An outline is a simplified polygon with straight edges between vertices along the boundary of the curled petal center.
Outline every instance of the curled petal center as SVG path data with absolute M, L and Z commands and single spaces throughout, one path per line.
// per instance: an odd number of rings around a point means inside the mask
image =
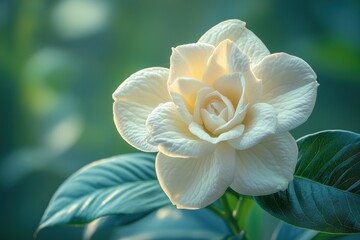
M 206 130 L 211 134 L 218 128 L 223 125 L 227 123 L 229 119 L 233 118 L 235 110 L 233 105 L 231 101 L 220 93 L 210 88 L 204 88 L 199 91 L 196 101 L 194 109 L 194 119 L 198 124 L 203 125 Z

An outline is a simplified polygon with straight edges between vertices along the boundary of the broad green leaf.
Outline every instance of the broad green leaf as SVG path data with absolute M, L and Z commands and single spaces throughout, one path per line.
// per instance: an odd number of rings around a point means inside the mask
M 174 206 L 166 206 L 151 213 L 135 223 L 119 228 L 119 231 L 115 235 L 114 239 L 164 239 L 168 240 L 173 239 L 180 240 L 189 239 L 187 240 L 196 239 L 224 239 L 225 236 L 229 234 L 226 224 L 219 218 L 207 209 L 191 210 L 186 210 L 178 209 Z
M 50 202 L 40 223 L 38 230 L 50 226 L 68 224 L 81 224 L 86 223 L 103 216 L 115 214 L 130 214 L 145 213 L 166 205 L 170 204 L 170 202 L 162 190 L 157 180 L 154 165 L 154 155 L 148 154 L 127 154 L 113 157 L 95 162 L 84 167 L 74 174 L 63 183 L 54 195 Z
M 83 240 L 89 240 L 98 232 L 102 230 L 123 226 L 133 223 L 146 216 L 149 213 L 139 213 L 137 214 L 120 214 L 107 216 L 99 218 L 93 221 L 86 226 L 84 230 Z
M 295 173 L 294 179 L 290 184 L 288 189 L 274 194 L 255 198 L 258 204 L 267 211 L 276 217 L 284 221 L 296 226 L 327 232 L 338 233 L 360 233 L 360 135 L 355 133 L 343 131 L 325 131 L 304 137 L 298 140 L 299 154 L 299 159 Z
M 299 228 L 282 222 L 278 226 L 274 232 L 272 238 L 270 239 L 275 240 L 290 240 L 288 239 L 295 240 L 356 240 L 360 239 L 360 235 L 358 234 L 345 235 L 341 234 L 333 234 L 325 233 L 307 229 Z
M 272 238 L 274 240 L 289 240 L 287 239 L 296 240 L 309 240 L 311 239 L 318 234 L 318 232 L 313 230 L 305 229 L 298 228 L 288 224 L 281 222 L 278 226 L 273 233 Z
M 321 232 L 317 234 L 317 235 L 310 239 L 308 240 L 358 240 L 360 239 L 360 235 L 358 234 L 343 235 L 341 234 L 333 234 L 323 233 Z

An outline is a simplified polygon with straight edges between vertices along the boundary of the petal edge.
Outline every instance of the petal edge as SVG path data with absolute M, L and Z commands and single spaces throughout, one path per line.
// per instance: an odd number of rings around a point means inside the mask
M 156 159 L 156 172 L 161 186 L 166 194 L 174 205 L 181 209 L 197 209 L 206 207 L 222 196 L 233 180 L 235 163 L 235 151 L 226 144 L 219 144 L 214 152 L 199 158 L 171 158 L 159 152 Z
M 252 148 L 245 150 L 237 151 L 236 174 L 233 182 L 230 187 L 237 192 L 241 194 L 255 196 L 266 195 L 287 189 L 289 183 L 293 178 L 298 156 L 298 150 L 296 142 L 292 136 L 287 132 L 271 136 Z
M 145 124 L 145 122 L 149 114 L 161 103 L 171 101 L 170 95 L 168 94 L 167 87 L 168 69 L 157 67 L 140 70 L 133 74 L 124 81 L 116 90 L 113 94 L 114 103 L 113 106 L 113 116 L 116 127 L 121 136 L 131 145 L 136 148 L 146 152 L 154 152 L 158 151 L 158 148 L 147 142 L 146 137 L 148 133 Z

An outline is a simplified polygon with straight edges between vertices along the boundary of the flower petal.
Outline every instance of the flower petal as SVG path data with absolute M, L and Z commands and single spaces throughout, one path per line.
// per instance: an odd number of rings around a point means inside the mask
M 261 59 L 270 54 L 269 50 L 266 47 L 260 39 L 251 31 L 245 28 L 246 23 L 242 21 L 234 19 L 232 19 L 220 23 L 213 27 L 209 30 L 200 38 L 198 42 L 203 43 L 207 43 L 216 46 L 224 40 L 228 39 L 234 42 L 238 46 L 240 50 L 248 56 L 253 64 L 258 63 Z
M 296 143 L 293 137 L 287 132 L 270 136 L 254 147 L 243 151 L 237 151 L 236 170 L 234 181 L 230 187 L 237 192 L 241 194 L 255 196 L 272 194 L 281 190 L 287 189 L 289 182 L 293 179 L 293 175 L 297 161 L 298 151 Z
M 235 112 L 232 118 L 228 120 L 228 122 L 214 130 L 212 134 L 217 135 L 228 131 L 235 126 L 241 124 L 246 114 L 247 109 L 247 105 L 245 105 L 245 79 L 241 73 L 232 73 L 234 74 L 229 74 L 222 77 L 218 79 L 214 82 L 214 88 L 224 95 L 228 97 L 234 104 L 236 108 Z
M 203 81 L 207 83 L 209 86 L 213 86 L 213 83 L 219 78 L 225 75 L 230 74 L 236 72 L 246 72 L 250 70 L 250 61 L 248 57 L 243 53 L 239 49 L 236 44 L 229 40 L 224 40 L 216 47 L 213 53 L 210 58 L 204 74 Z
M 201 110 L 203 102 L 203 99 L 207 97 L 206 96 L 214 91 L 212 88 L 208 87 L 206 88 L 204 88 L 199 91 L 197 97 L 194 108 L 193 117 L 194 121 L 198 123 L 198 124 L 202 124 L 203 122 L 201 116 Z
M 156 67 L 144 69 L 135 73 L 125 80 L 116 90 L 113 95 L 114 102 L 113 107 L 115 125 L 123 138 L 131 145 L 143 151 L 155 152 L 158 148 L 150 144 L 146 141 L 147 131 L 145 124 L 146 119 L 153 109 L 157 107 L 161 103 L 172 101 L 167 90 L 168 69 Z
M 195 43 L 189 44 L 179 46 L 173 49 L 172 54 L 170 58 L 170 72 L 169 76 L 168 85 L 171 86 L 176 79 L 180 77 L 187 77 L 194 78 L 198 80 L 201 80 L 207 64 L 208 59 L 214 50 L 214 47 L 211 45 L 203 43 Z
M 148 141 L 153 144 L 159 146 L 159 151 L 171 157 L 197 157 L 206 155 L 213 150 L 214 146 L 210 143 L 202 140 L 197 137 L 190 132 L 187 125 L 180 116 L 173 102 L 168 102 L 157 107 L 149 116 L 146 123 L 149 132 Z
M 260 101 L 269 103 L 274 107 L 278 114 L 278 132 L 288 131 L 296 127 L 305 122 L 312 112 L 316 99 L 318 83 L 316 81 L 316 75 L 310 66 L 303 60 L 297 57 L 282 53 L 278 53 L 265 57 L 253 70 L 255 75 L 263 81 L 263 95 Z
M 241 137 L 234 139 L 229 141 L 229 144 L 235 148 L 241 150 L 249 148 L 257 144 L 262 140 L 270 135 L 275 133 L 277 126 L 277 122 L 276 113 L 274 109 L 271 105 L 264 103 L 259 103 L 254 105 L 249 109 L 243 122 L 245 126 L 245 130 Z
M 209 133 L 206 132 L 202 126 L 197 123 L 193 122 L 189 125 L 189 131 L 198 137 L 203 140 L 213 144 L 217 144 L 217 143 L 234 139 L 238 138 L 243 134 L 244 130 L 244 125 L 238 125 L 234 127 L 230 130 L 226 132 L 221 133 L 219 136 L 215 137 L 210 136 Z
M 234 115 L 234 108 L 230 100 L 218 92 L 208 87 L 200 90 L 197 97 L 195 104 L 193 116 L 194 121 L 199 124 L 203 124 L 207 130 L 211 132 L 220 126 L 224 125 L 229 118 L 232 118 Z M 223 119 L 221 121 L 221 116 L 226 116 L 226 121 Z M 221 114 L 215 114 L 215 112 L 219 112 Z M 214 114 L 214 118 L 209 116 Z M 227 113 L 221 111 L 223 110 Z M 209 113 L 212 112 L 212 114 Z
M 172 84 L 167 87 L 173 99 L 173 101 L 177 106 L 179 110 L 180 115 L 181 115 L 185 122 L 190 123 L 192 120 L 192 115 L 194 111 L 194 106 L 199 90 L 208 86 L 202 82 L 192 78 L 185 78 L 181 77 L 174 80 Z
M 205 156 L 197 158 L 173 158 L 160 153 L 158 153 L 156 160 L 156 172 L 161 186 L 166 194 L 177 208 L 194 209 L 204 208 L 212 203 L 222 196 L 233 180 L 235 165 L 235 150 L 230 147 L 226 144 L 218 144 L 213 152 Z
M 262 84 L 261 80 L 256 78 L 252 72 L 250 68 L 250 61 L 248 57 L 243 53 L 239 49 L 234 43 L 229 40 L 225 40 L 219 44 L 216 48 L 214 52 L 209 59 L 208 65 L 205 71 L 203 81 L 207 83 L 209 86 L 213 86 L 215 88 L 219 88 L 218 81 L 222 82 L 226 81 L 225 79 L 228 78 L 227 80 L 228 81 L 232 78 L 237 78 L 244 79 L 245 83 L 241 83 L 244 89 L 246 84 L 245 99 L 246 104 L 253 104 L 259 101 L 261 97 L 262 91 Z M 240 96 L 241 91 L 236 94 Z M 237 75 L 233 73 L 242 73 Z
M 220 116 L 217 116 L 211 113 L 205 109 L 201 109 L 201 115 L 204 125 L 209 132 L 212 132 L 220 126 L 221 126 L 227 123 L 226 122 L 225 119 Z M 224 110 L 226 110 L 225 108 Z
M 212 134 L 215 135 L 220 135 L 228 131 L 229 131 L 237 125 L 241 125 L 240 124 L 244 127 L 242 124 L 241 124 L 246 114 L 247 109 L 246 105 L 243 110 L 243 111 L 236 112 L 233 118 L 228 121 L 228 122 L 221 126 L 220 126 L 213 131 Z
M 188 124 L 189 124 L 193 121 L 193 117 L 189 110 L 190 107 L 189 106 L 183 96 L 178 93 L 172 93 L 171 96 L 175 105 L 176 105 L 178 111 L 182 119 Z
M 214 89 L 218 91 L 223 95 L 227 97 L 232 102 L 234 106 L 237 106 L 240 100 L 244 93 L 244 89 L 243 85 L 245 85 L 245 80 L 242 74 L 237 72 L 238 73 L 233 73 L 225 75 L 219 78 L 215 81 L 213 85 Z

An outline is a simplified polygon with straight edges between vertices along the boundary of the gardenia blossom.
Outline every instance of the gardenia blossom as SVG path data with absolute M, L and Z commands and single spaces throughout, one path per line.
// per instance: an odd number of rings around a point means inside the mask
M 256 35 L 245 27 L 245 23 L 239 20 L 228 20 L 213 27 L 201 37 L 197 43 L 185 44 L 172 49 L 169 69 L 158 67 L 143 69 L 133 74 L 122 83 L 114 93 L 114 119 L 118 130 L 123 138 L 134 147 L 147 152 L 158 152 L 156 159 L 156 172 L 161 186 L 173 204 L 179 208 L 194 209 L 206 207 L 222 196 L 228 187 L 243 195 L 265 195 L 287 189 L 289 182 L 293 179 L 298 153 L 296 142 L 288 132 L 306 121 L 311 113 L 315 103 L 317 91 L 316 75 L 310 66 L 302 59 L 285 53 L 277 53 L 271 54 L 262 42 Z

